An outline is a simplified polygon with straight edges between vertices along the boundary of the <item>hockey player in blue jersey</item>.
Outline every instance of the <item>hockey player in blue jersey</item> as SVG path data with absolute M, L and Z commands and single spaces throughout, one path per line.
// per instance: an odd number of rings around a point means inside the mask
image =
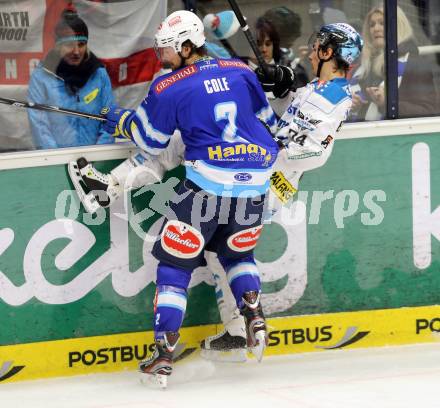
M 179 129 L 185 148 L 186 178 L 180 183 L 176 196 L 171 200 L 168 214 L 152 253 L 158 260 L 154 329 L 155 335 L 155 350 L 152 356 L 140 364 L 140 369 L 152 381 L 165 387 L 167 377 L 172 371 L 172 355 L 179 337 L 179 330 L 185 313 L 188 286 L 192 271 L 204 262 L 204 248 L 215 251 L 223 267 L 227 272 L 232 292 L 246 323 L 247 345 L 260 361 L 267 342 L 266 326 L 260 299 L 260 281 L 253 255 L 262 227 L 264 201 L 278 148 L 264 124 L 273 128 L 276 124 L 275 117 L 255 74 L 242 61 L 214 59 L 206 56 L 203 24 L 195 14 L 187 11 L 178 11 L 167 17 L 158 29 L 155 38 L 156 52 L 163 65 L 173 71 L 154 81 L 146 98 L 135 111 L 113 106 L 107 114 L 106 130 L 112 134 L 117 133 L 132 140 L 145 152 L 151 155 L 157 155 L 166 149 L 175 130 Z

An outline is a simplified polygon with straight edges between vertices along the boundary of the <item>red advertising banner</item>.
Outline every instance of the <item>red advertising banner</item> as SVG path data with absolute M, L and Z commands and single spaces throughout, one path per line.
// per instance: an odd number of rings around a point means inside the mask
M 28 83 L 32 70 L 45 55 L 54 46 L 54 28 L 59 19 L 62 11 L 68 4 L 67 0 L 17 0 L 13 1 L 0 1 L 0 84 L 9 85 L 19 84 L 23 85 Z

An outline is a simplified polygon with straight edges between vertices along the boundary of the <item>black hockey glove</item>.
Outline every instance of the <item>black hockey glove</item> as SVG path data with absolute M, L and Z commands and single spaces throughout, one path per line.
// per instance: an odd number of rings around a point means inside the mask
M 286 96 L 290 90 L 295 90 L 294 85 L 295 80 L 295 76 L 291 68 L 283 65 L 266 65 L 264 70 L 259 66 L 255 71 L 255 72 L 265 92 L 272 92 L 276 98 L 282 98 Z

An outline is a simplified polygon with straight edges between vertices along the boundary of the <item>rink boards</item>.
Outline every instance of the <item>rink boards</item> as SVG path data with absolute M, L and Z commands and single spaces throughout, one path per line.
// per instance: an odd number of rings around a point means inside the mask
M 440 157 L 439 118 L 349 125 L 341 135 L 326 166 L 304 175 L 296 204 L 298 219 L 287 212 L 285 220 L 276 219 L 265 226 L 255 253 L 262 280 L 264 309 L 270 325 L 268 355 L 405 344 L 436 341 L 436 333 L 440 326 L 440 303 L 440 224 L 438 220 L 440 213 Z M 121 202 L 92 218 L 80 208 L 66 173 L 66 162 L 83 155 L 106 172 L 132 151 L 132 146 L 103 146 L 78 149 L 0 155 L 0 192 L 7 192 L 0 205 L 0 382 L 5 382 L 136 368 L 136 361 L 145 357 L 152 344 L 153 304 L 156 261 L 151 255 L 152 243 L 141 234 L 160 224 L 160 218 L 154 216 L 137 224 L 132 219 L 143 212 L 152 194 L 128 195 L 133 213 L 126 215 Z M 191 280 L 186 317 L 183 324 L 180 360 L 197 355 L 199 340 L 220 330 L 211 272 L 205 268 L 197 268 Z M 171 192 L 174 173 L 163 183 Z
M 389 346 L 417 343 L 432 343 L 440 340 L 440 306 L 393 309 L 357 312 L 276 318 L 268 319 L 269 335 L 269 344 L 266 352 L 266 356 L 311 352 L 328 352 L 332 350 Z M 0 381 L 9 382 L 53 377 L 78 375 L 136 369 L 138 361 L 152 352 L 153 332 L 138 332 L 113 335 L 34 343 L 0 347 Z M 221 330 L 221 326 L 207 325 L 182 329 L 180 343 L 177 350 L 176 371 L 180 360 L 189 360 L 200 352 L 199 343 L 205 337 Z M 232 365 L 241 363 L 224 363 Z

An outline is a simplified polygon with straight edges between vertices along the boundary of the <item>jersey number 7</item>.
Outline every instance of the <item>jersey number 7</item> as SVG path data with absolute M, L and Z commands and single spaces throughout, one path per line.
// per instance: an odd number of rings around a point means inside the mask
M 215 120 L 218 122 L 226 119 L 227 123 L 222 134 L 222 139 L 229 143 L 242 142 L 249 142 L 241 137 L 237 135 L 238 128 L 236 124 L 237 112 L 237 107 L 236 103 L 232 101 L 217 103 L 214 107 Z

